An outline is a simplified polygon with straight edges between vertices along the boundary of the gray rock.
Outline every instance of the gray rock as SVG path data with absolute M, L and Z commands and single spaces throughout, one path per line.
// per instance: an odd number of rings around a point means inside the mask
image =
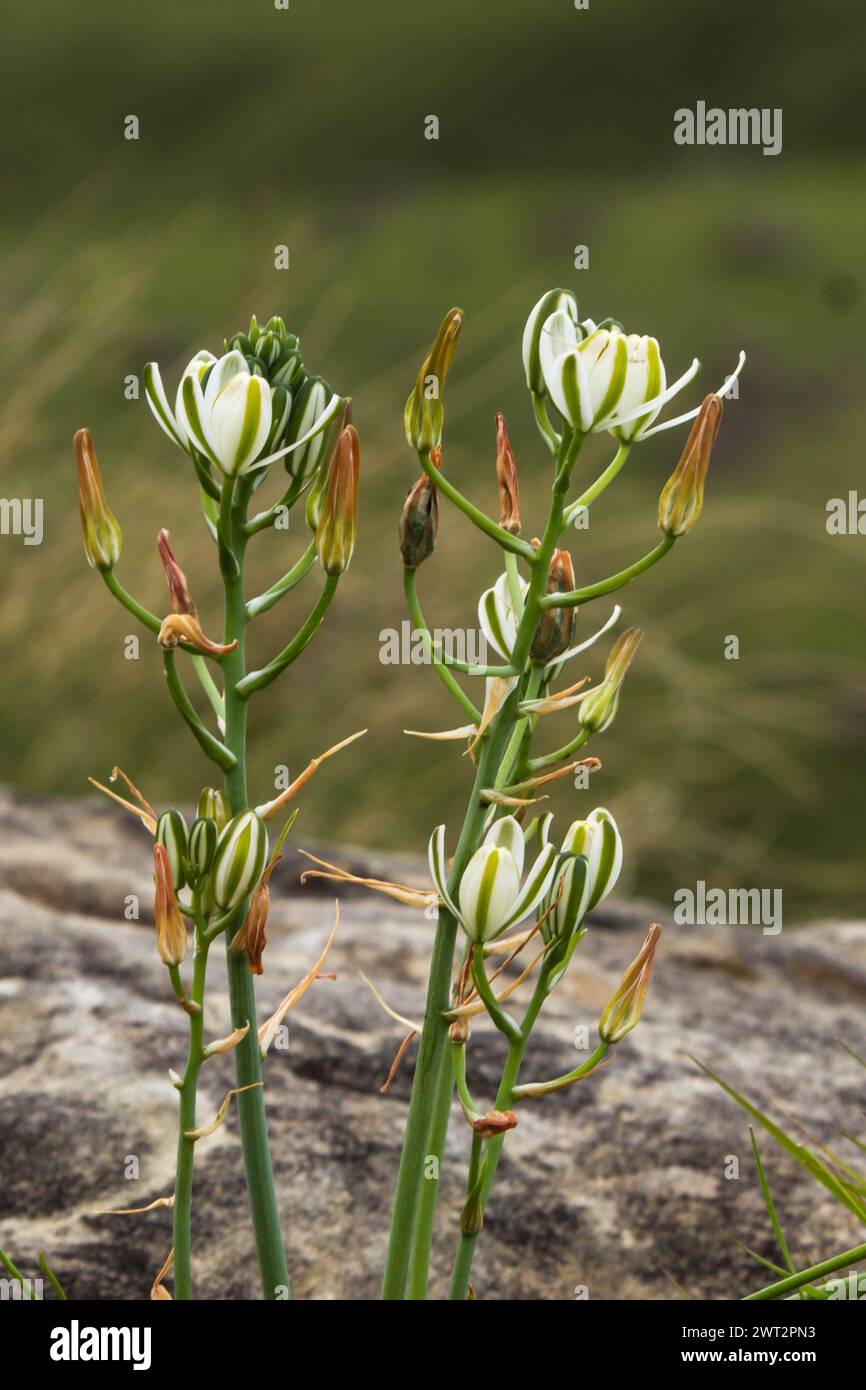
M 834 1124 L 856 1129 L 863 1110 L 864 1072 L 832 1042 L 841 1037 L 862 1052 L 866 967 L 866 926 L 826 925 L 766 937 L 749 929 L 669 928 L 663 938 L 645 1018 L 604 1069 L 568 1091 L 518 1107 L 519 1127 L 509 1135 L 477 1257 L 474 1283 L 480 1298 L 568 1300 L 584 1285 L 595 1299 L 678 1298 L 673 1280 L 695 1297 L 737 1298 L 768 1279 L 727 1237 L 735 1236 L 773 1259 L 773 1244 L 757 1188 L 744 1115 L 688 1060 L 693 1052 L 762 1104 L 768 1101 L 832 1145 Z M 112 1217 L 105 1209 L 144 1205 L 172 1190 L 177 1100 L 166 1070 L 183 1066 L 186 1020 L 172 1001 L 151 939 L 149 840 L 133 820 L 100 803 L 37 803 L 4 791 L 0 795 L 0 1189 L 1 1243 L 27 1273 L 36 1274 L 37 1251 L 45 1250 L 73 1298 L 144 1298 L 171 1245 L 170 1211 Z M 402 1014 L 421 1015 L 432 927 L 423 916 L 370 893 L 349 892 L 330 962 L 339 979 L 316 982 L 290 1020 L 290 1048 L 270 1055 L 265 1074 L 275 1166 L 296 1294 L 301 1298 L 364 1299 L 377 1296 L 414 1051 L 410 1050 L 388 1095 L 379 1093 L 401 1035 L 357 978 L 362 969 Z M 533 1034 L 523 1079 L 542 1079 L 575 1066 L 575 1028 L 594 1025 L 600 1009 L 658 910 L 613 903 L 584 941 Z M 197 1296 L 224 1300 L 258 1296 L 234 1114 L 223 1127 L 199 1145 L 194 1215 L 194 1271 Z M 333 920 L 333 896 L 327 886 L 299 888 L 297 855 L 279 867 L 259 999 L 262 1018 L 315 961 Z M 818 1258 L 862 1240 L 855 1223 L 767 1138 L 763 1153 L 795 1258 Z M 469 1134 L 456 1107 L 441 1184 L 434 1294 L 444 1293 L 461 1202 Z M 475 1025 L 468 1059 L 475 1094 L 492 1101 L 504 1050 L 491 1025 Z M 205 1064 L 199 1115 L 208 1120 L 232 1083 L 231 1059 L 221 1056 Z M 343 863 L 426 882 L 421 862 L 333 850 Z M 208 1033 L 220 1037 L 228 1022 L 222 950 L 213 950 Z M 141 897 L 141 921 L 123 920 L 127 894 Z M 724 1176 L 729 1155 L 741 1159 L 739 1180 Z M 135 1157 L 139 1177 L 125 1177 Z

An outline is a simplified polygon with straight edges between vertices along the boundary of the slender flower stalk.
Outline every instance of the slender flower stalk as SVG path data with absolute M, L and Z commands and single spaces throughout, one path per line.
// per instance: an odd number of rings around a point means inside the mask
M 278 808 L 266 801 L 257 814 L 247 786 L 246 753 L 250 698 L 299 657 L 323 621 L 355 543 L 359 453 L 358 434 L 348 422 L 349 403 L 305 370 L 297 338 L 275 317 L 227 340 L 223 356 L 198 351 L 184 370 L 171 408 L 156 363 L 145 371 L 146 399 L 163 432 L 191 461 L 223 581 L 224 607 L 221 642 L 206 635 L 185 573 L 173 552 L 166 529 L 159 532 L 158 551 L 166 578 L 171 612 L 162 617 L 147 610 L 124 588 L 113 571 L 120 556 L 120 529 L 106 503 L 89 431 L 79 431 L 75 439 L 85 551 L 112 593 L 160 642 L 169 694 L 204 753 L 222 771 L 223 789 L 205 788 L 191 830 L 176 810 L 157 814 L 131 784 L 132 801 L 116 797 L 154 833 L 156 942 L 174 994 L 189 1019 L 187 1066 L 174 1080 L 180 1099 L 174 1210 L 174 1297 L 192 1297 L 191 1215 L 195 1148 L 222 1120 L 232 1098 L 237 1111 L 246 1180 L 264 1298 L 290 1298 L 290 1284 L 268 1141 L 262 1066 L 273 1019 L 259 1035 L 253 977 L 262 972 L 270 877 L 280 846 L 268 860 L 268 834 L 263 818 Z M 293 506 L 306 491 L 317 493 L 314 538 L 300 560 L 258 600 L 247 601 L 244 585 L 245 552 L 252 537 L 274 525 L 281 507 Z M 276 657 L 259 671 L 248 672 L 246 648 L 249 625 L 317 567 L 323 571 L 322 590 L 309 618 Z M 232 1030 L 226 1039 L 206 1044 L 206 976 L 209 948 L 219 935 L 225 935 Z M 211 1125 L 199 1126 L 195 1104 L 199 1074 L 209 1057 L 227 1050 L 235 1055 L 235 1087 Z M 289 482 L 279 503 L 250 519 L 250 501 L 263 475 L 278 460 L 284 460 Z M 186 654 L 212 709 L 216 731 L 201 718 L 186 688 L 177 662 Z M 192 977 L 188 985 L 182 975 L 187 963 L 187 920 L 192 927 Z M 285 999 L 282 1012 L 298 1001 L 315 972 Z M 319 757 L 297 781 L 297 791 L 323 760 Z

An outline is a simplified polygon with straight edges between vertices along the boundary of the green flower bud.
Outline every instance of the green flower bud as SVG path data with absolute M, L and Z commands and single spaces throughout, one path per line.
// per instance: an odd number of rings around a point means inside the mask
M 79 505 L 85 552 L 89 564 L 102 572 L 110 572 L 119 558 L 122 547 L 122 530 L 107 502 L 91 433 L 85 428 L 75 434 L 74 442 L 79 492 Z
M 219 833 L 216 822 L 210 818 L 199 817 L 194 822 L 189 832 L 187 858 L 188 877 L 192 883 L 196 883 L 210 871 L 216 851 Z
M 441 398 L 464 318 L 462 310 L 454 307 L 445 315 L 434 342 L 421 365 L 413 392 L 409 395 L 404 412 L 404 428 L 408 443 L 419 452 L 425 452 L 441 444 L 444 415 L 444 409 Z
M 166 810 L 158 819 L 155 836 L 156 842 L 165 846 L 173 884 L 176 890 L 180 890 L 186 883 L 184 864 L 187 854 L 188 839 L 186 823 L 181 813 L 175 810 Z
M 586 697 L 579 705 L 579 715 L 582 728 L 591 733 L 603 732 L 613 721 L 617 712 L 621 686 L 644 634 L 640 629 L 630 628 L 621 634 L 611 650 L 605 668 L 605 677 L 600 686 Z
M 200 795 L 196 814 L 200 818 L 206 818 L 214 821 L 219 832 L 221 832 L 228 822 L 230 813 L 226 797 L 222 791 L 209 787 L 203 789 Z
M 340 434 L 351 419 L 351 399 L 345 397 L 342 407 L 337 410 L 323 429 L 305 444 L 285 456 L 284 462 L 287 473 L 298 483 L 303 482 L 320 466 L 326 471 L 335 450 Z M 297 390 L 292 402 L 291 412 L 282 444 L 288 445 L 303 437 L 313 428 L 333 396 L 332 388 L 322 377 L 307 376 Z
M 241 813 L 228 822 L 220 835 L 213 863 L 209 882 L 215 904 L 222 911 L 229 911 L 241 904 L 258 882 L 265 864 L 268 850 L 268 835 L 264 824 L 253 811 L 248 810 Z
M 304 374 L 297 336 L 288 332 L 284 320 L 278 316 L 273 316 L 263 328 L 253 315 L 248 333 L 237 333 L 225 340 L 225 352 L 239 351 L 246 359 L 250 372 L 265 377 L 272 387 L 279 386 L 291 391 L 299 386 Z

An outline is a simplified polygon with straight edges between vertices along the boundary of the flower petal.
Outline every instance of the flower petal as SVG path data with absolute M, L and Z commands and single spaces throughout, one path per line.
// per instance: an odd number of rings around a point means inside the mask
M 459 911 L 453 902 L 448 892 L 447 885 L 447 871 L 445 851 L 445 828 L 444 824 L 436 828 L 430 838 L 428 849 L 428 861 L 432 880 L 442 901 L 457 920 L 461 920 Z
M 188 441 L 169 406 L 162 381 L 158 363 L 152 362 L 145 365 L 143 377 L 146 399 L 153 415 L 159 425 L 171 440 L 186 451 L 188 450 Z

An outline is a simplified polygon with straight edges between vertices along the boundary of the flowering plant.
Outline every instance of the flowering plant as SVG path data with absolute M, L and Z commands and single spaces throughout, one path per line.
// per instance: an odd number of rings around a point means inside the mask
M 549 507 L 538 540 L 523 539 L 517 466 L 503 415 L 496 416 L 496 472 L 501 506 L 498 522 L 469 502 L 443 470 L 444 388 L 463 322 L 462 311 L 451 309 L 423 363 L 404 413 L 405 435 L 423 470 L 404 505 L 399 532 L 406 598 L 413 625 L 426 639 L 431 665 L 469 722 L 423 737 L 466 742 L 475 774 L 463 825 L 449 860 L 445 826 L 435 829 L 428 845 L 432 893 L 367 879 L 367 885 L 435 913 L 437 920 L 423 1025 L 409 1025 L 420 1040 L 394 1202 L 383 1297 L 425 1299 L 439 1175 L 454 1094 L 471 1132 L 470 1155 L 450 1288 L 453 1300 L 471 1297 L 470 1272 L 502 1146 L 522 1104 L 586 1078 L 639 1022 L 661 929 L 652 923 L 643 946 L 599 1016 L 597 1045 L 579 1067 L 548 1081 L 520 1082 L 520 1073 L 533 1026 L 587 930 L 587 915 L 614 889 L 622 864 L 622 841 L 612 813 L 600 807 L 572 822 L 559 844 L 551 832 L 552 815 L 539 813 L 549 782 L 576 775 L 584 786 L 601 763 L 581 754 L 590 738 L 610 728 L 643 633 L 630 627 L 613 643 L 601 679 L 590 687 L 588 676 L 556 689 L 567 664 L 593 646 L 621 617 L 617 606 L 595 632 L 580 637 L 580 615 L 590 603 L 620 590 L 663 558 L 699 519 L 705 478 L 726 395 L 743 366 L 744 355 L 722 388 L 682 415 L 660 422 L 660 411 L 695 377 L 697 360 L 670 386 L 658 341 L 626 332 L 615 321 L 579 321 L 575 297 L 560 288 L 542 297 L 529 315 L 523 337 L 523 365 L 535 421 L 554 462 Z M 646 555 L 600 581 L 576 587 L 572 557 L 560 544 L 565 529 L 603 494 L 641 440 L 689 420 L 695 421 L 679 463 L 661 493 L 658 518 L 663 537 Z M 499 664 L 468 664 L 442 651 L 425 619 L 417 590 L 417 570 L 435 551 L 441 493 L 504 554 L 504 570 L 479 599 L 479 623 Z M 470 1084 L 471 1019 L 487 1015 L 506 1042 L 501 1079 L 491 1108 L 476 1100 Z M 617 451 L 601 474 L 573 498 L 571 477 L 588 434 L 611 434 Z M 549 752 L 534 752 L 536 733 L 556 713 L 575 721 L 564 742 Z M 503 1005 L 531 977 L 532 996 L 518 1020 Z M 531 957 L 504 987 L 502 971 L 525 952 Z M 483 682 L 483 698 L 476 702 L 456 676 Z M 492 975 L 487 966 L 494 955 L 504 958 Z M 350 877 L 328 865 L 328 878 Z
M 221 788 L 204 788 L 191 826 L 176 808 L 157 812 L 119 768 L 129 796 L 100 787 L 139 819 L 153 837 L 156 947 L 190 1028 L 185 1070 L 171 1075 L 180 1098 L 175 1192 L 158 1203 L 173 1207 L 174 1249 L 154 1286 L 154 1297 L 170 1297 L 162 1280 L 172 1262 L 175 1298 L 191 1297 L 191 1208 L 195 1146 L 218 1126 L 236 1095 L 244 1160 L 264 1297 L 289 1297 L 290 1286 L 273 1178 L 262 1084 L 262 1062 L 286 1014 L 315 978 L 328 950 L 267 1021 L 258 1026 L 253 977 L 261 973 L 269 900 L 269 881 L 294 816 L 290 816 L 272 848 L 267 824 L 291 803 L 321 762 L 353 740 L 346 740 L 318 757 L 275 798 L 251 805 L 246 776 L 247 721 L 251 699 L 299 657 L 319 628 L 352 556 L 356 530 L 360 452 L 349 399 L 338 396 L 322 378 L 308 373 L 295 337 L 277 317 L 226 340 L 221 357 L 197 351 L 181 374 L 172 409 L 155 362 L 144 370 L 146 398 L 158 425 L 190 461 L 223 581 L 224 611 L 221 641 L 207 637 L 186 576 L 163 529 L 156 540 L 168 587 L 170 611 L 163 617 L 149 611 L 123 587 L 115 571 L 122 552 L 122 531 L 106 500 L 91 434 L 80 429 L 74 440 L 85 554 L 116 599 L 156 638 L 162 650 L 167 690 L 198 745 L 223 776 Z M 279 525 L 303 496 L 311 538 L 300 558 L 267 591 L 250 599 L 244 591 L 244 559 L 248 545 L 259 533 Z M 322 576 L 320 592 L 306 620 L 278 654 L 259 669 L 247 669 L 246 642 L 249 626 L 318 568 Z M 232 1030 L 225 1038 L 205 1043 L 207 962 L 210 947 L 220 935 L 226 940 Z M 212 1124 L 200 1125 L 195 1109 L 199 1073 L 209 1056 L 233 1051 L 237 1081 Z M 277 502 L 251 515 L 252 497 L 280 460 L 287 473 Z M 187 690 L 178 658 L 187 658 L 212 711 L 208 725 Z M 192 981 L 182 972 L 192 945 Z

